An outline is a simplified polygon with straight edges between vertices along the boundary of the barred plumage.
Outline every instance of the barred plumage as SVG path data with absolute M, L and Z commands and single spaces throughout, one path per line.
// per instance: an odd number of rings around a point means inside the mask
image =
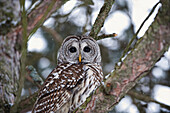
M 86 99 L 100 84 L 103 79 L 103 75 L 101 66 L 100 65 L 101 58 L 100 57 L 100 51 L 98 50 L 94 50 L 93 57 L 93 62 L 88 59 L 84 52 L 78 53 L 78 57 L 76 60 L 70 61 L 65 55 L 68 49 L 62 48 L 64 47 L 64 43 L 66 43 L 71 40 L 71 45 L 69 46 L 75 46 L 77 50 L 81 49 L 80 50 L 86 51 L 89 49 L 84 50 L 84 48 L 88 46 L 92 49 L 93 47 L 91 46 L 97 46 L 97 48 L 99 48 L 97 44 L 92 38 L 84 36 L 79 37 L 77 36 L 73 36 L 66 38 L 62 45 L 58 58 L 58 62 L 59 62 L 58 66 L 53 70 L 47 78 L 44 84 L 40 90 L 38 96 L 37 100 L 33 108 L 33 113 L 44 112 L 49 112 L 64 113 L 71 112 L 73 111 L 83 103 L 84 103 Z M 92 40 L 92 42 L 88 43 L 87 42 L 81 45 L 77 44 L 80 47 L 77 47 L 75 42 L 79 43 L 83 43 L 82 39 L 83 40 L 88 41 L 88 40 Z M 61 53 L 62 49 L 64 49 L 64 53 Z M 82 55 L 80 58 L 80 54 Z M 89 51 L 88 54 L 90 54 Z M 75 38 L 76 40 L 73 39 Z

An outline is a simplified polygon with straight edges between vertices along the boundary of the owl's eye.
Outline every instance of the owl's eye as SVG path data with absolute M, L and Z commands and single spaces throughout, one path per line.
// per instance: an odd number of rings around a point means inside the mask
M 90 52 L 92 50 L 87 46 L 85 46 L 83 50 L 85 52 Z
M 77 51 L 76 47 L 72 46 L 69 50 L 71 53 L 75 53 Z

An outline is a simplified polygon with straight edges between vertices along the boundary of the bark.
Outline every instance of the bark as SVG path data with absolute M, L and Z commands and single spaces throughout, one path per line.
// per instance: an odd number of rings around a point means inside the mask
M 163 0 L 161 1 L 162 5 L 156 18 L 143 37 L 138 40 L 134 48 L 128 52 L 127 57 L 122 62 L 120 66 L 116 66 L 115 71 L 110 73 L 110 77 L 106 80 L 104 81 L 104 85 L 99 88 L 93 96 L 93 98 L 89 98 L 92 100 L 87 104 L 86 102 L 83 106 L 82 104 L 81 108 L 76 112 L 85 112 L 102 113 L 107 112 L 113 109 L 113 108 L 130 89 L 134 87 L 137 82 L 148 73 L 155 64 L 161 57 L 168 48 L 170 45 L 170 13 L 169 11 L 170 9 L 168 5 L 170 2 L 167 0 Z
M 24 44 L 26 45 L 21 44 L 23 43 L 23 36 L 22 31 L 23 33 L 23 29 L 22 25 L 19 24 L 17 27 L 13 28 L 11 28 L 11 31 L 7 34 L 4 36 L 0 36 L 0 112 L 9 112 L 11 104 L 12 105 L 20 101 L 20 95 L 23 85 L 23 80 L 25 79 L 20 79 L 25 75 L 21 75 L 21 64 L 26 62 L 21 62 L 21 57 L 24 56 L 21 52 L 23 46 L 26 46 L 27 43 Z M 46 0 L 42 2 L 32 11 L 32 12 L 28 14 L 27 19 L 27 34 L 31 34 L 29 36 L 37 30 L 38 28 L 52 13 L 53 12 L 58 9 L 61 5 L 65 3 L 67 1 L 53 0 Z M 51 4 L 52 8 L 50 10 L 50 6 Z M 12 110 L 14 110 L 13 107 Z

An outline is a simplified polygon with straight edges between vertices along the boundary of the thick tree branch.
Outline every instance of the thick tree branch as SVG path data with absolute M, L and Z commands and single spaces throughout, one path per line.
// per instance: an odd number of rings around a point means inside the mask
M 160 9 L 158 14 L 155 20 L 144 36 L 138 40 L 133 50 L 131 50 L 121 65 L 122 66 L 116 66 L 115 71 L 110 73 L 111 76 L 106 80 L 105 81 L 104 86 L 102 86 L 97 90 L 95 95 L 92 96 L 96 98 L 94 99 L 85 107 L 87 108 L 81 108 L 76 112 L 88 112 L 103 113 L 112 110 L 112 109 L 128 91 L 135 86 L 135 85 L 141 78 L 147 74 L 168 48 L 170 45 L 169 36 L 170 38 L 169 30 L 170 32 L 170 22 L 169 11 L 170 9 L 168 5 L 170 1 L 165 1 L 161 0 L 162 6 L 162 8 Z M 93 100 L 96 100 L 96 104 L 92 107 L 86 107 L 92 105 Z

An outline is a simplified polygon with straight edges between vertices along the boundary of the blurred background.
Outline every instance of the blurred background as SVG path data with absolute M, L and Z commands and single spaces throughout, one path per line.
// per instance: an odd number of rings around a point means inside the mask
M 48 20 L 46 20 L 42 27 L 39 28 L 36 33 L 29 38 L 28 44 L 27 65 L 31 65 L 35 67 L 40 76 L 45 80 L 49 73 L 56 67 L 57 63 L 57 53 L 63 39 L 68 36 L 73 34 L 80 35 L 84 34 L 88 35 L 97 16 L 105 0 L 70 0 L 64 4 L 61 8 L 54 13 L 52 15 Z M 110 34 L 115 33 L 119 36 L 103 39 L 98 41 L 101 49 L 102 59 L 102 64 L 104 75 L 106 75 L 113 70 L 115 65 L 119 60 L 125 48 L 144 20 L 148 16 L 154 5 L 160 0 L 116 0 L 104 24 L 104 26 L 99 34 Z M 161 105 L 151 101 L 148 99 L 152 99 L 166 105 L 170 106 L 170 47 L 169 49 L 156 64 L 153 68 L 148 75 L 141 79 L 139 83 L 131 90 L 137 92 L 137 95 L 141 95 L 145 98 L 142 99 L 136 98 L 129 93 L 122 99 L 110 113 L 151 113 L 158 113 L 169 112 Z M 21 18 L 19 14 L 20 9 L 19 4 L 19 0 L 1 0 L 0 3 L 1 5 L 0 10 L 5 12 L 4 14 L 0 14 L 0 29 L 1 35 L 7 31 L 2 30 L 7 27 L 11 27 L 17 25 Z M 38 90 L 38 88 L 28 79 L 25 80 L 25 85 L 22 91 L 22 97 L 24 98 L 30 94 Z M 138 38 L 142 37 L 145 33 L 148 28 L 154 20 L 159 8 L 162 6 L 159 4 L 153 13 L 144 25 L 144 26 L 138 34 Z M 26 0 L 26 9 L 28 13 L 38 4 L 43 1 L 39 0 Z M 14 18 L 10 17 L 10 15 L 14 15 Z

